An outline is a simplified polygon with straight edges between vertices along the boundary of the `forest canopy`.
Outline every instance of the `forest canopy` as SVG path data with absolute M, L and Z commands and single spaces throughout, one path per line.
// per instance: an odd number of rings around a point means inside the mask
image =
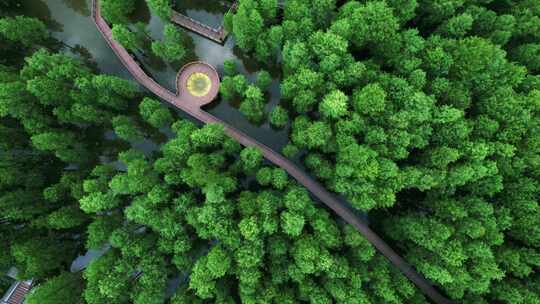
M 281 102 L 269 115 L 270 123 L 279 126 L 285 113 L 291 118 L 290 142 L 283 151 L 288 157 L 296 156 L 330 189 L 345 196 L 354 207 L 369 214 L 374 226 L 405 253 L 405 257 L 427 278 L 442 288 L 451 299 L 467 303 L 539 303 L 540 211 L 539 205 L 540 141 L 539 129 L 540 79 L 538 72 L 540 33 L 540 3 L 536 1 L 379 1 L 331 1 L 288 0 L 281 11 L 277 1 L 243 0 L 236 13 L 226 17 L 240 49 L 262 62 L 282 65 Z
M 237 53 L 263 67 L 249 75 L 232 60 L 223 61 L 220 95 L 254 124 L 267 123 L 289 137 L 281 153 L 305 167 L 309 173 L 368 220 L 371 227 L 448 298 L 458 303 L 540 304 L 540 2 L 535 0 L 370 0 L 239 0 L 237 9 L 226 13 L 223 21 Z M 33 279 L 37 284 L 27 303 L 149 304 L 216 303 L 428 303 L 422 292 L 378 252 L 361 234 L 313 198 L 282 169 L 270 164 L 256 147 L 245 148 L 228 136 L 220 124 L 199 125 L 183 118 L 128 80 L 101 73 L 93 64 L 53 37 L 49 22 L 18 13 L 19 1 L 0 0 L 0 243 L 0 273 L 16 266 L 19 280 Z M 113 36 L 136 58 L 151 58 L 177 65 L 191 59 L 194 49 L 192 36 L 170 22 L 174 0 L 146 0 L 149 10 L 165 24 L 159 40 L 150 35 L 146 24 L 131 19 L 139 4 L 132 0 L 100 0 L 104 17 L 112 26 Z M 82 269 L 72 270 L 73 260 L 92 251 L 100 253 Z M 266 106 L 270 87 L 279 81 L 280 101 L 271 107 Z M 10 284 L 1 278 L 0 293 Z M 142 142 L 157 147 L 145 151 Z

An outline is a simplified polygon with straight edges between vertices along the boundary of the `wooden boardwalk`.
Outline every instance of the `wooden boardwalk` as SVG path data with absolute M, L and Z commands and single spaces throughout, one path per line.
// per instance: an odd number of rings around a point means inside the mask
M 443 296 L 421 275 L 400 256 L 361 219 L 344 204 L 339 201 L 316 181 L 286 158 L 259 142 L 203 110 L 196 104 L 181 99 L 175 94 L 166 89 L 145 73 L 124 47 L 113 39 L 111 28 L 101 16 L 99 0 L 93 0 L 92 16 L 97 27 L 107 42 L 126 68 L 138 82 L 159 97 L 177 107 L 203 123 L 215 123 L 223 126 L 227 134 L 245 146 L 257 147 L 268 161 L 282 168 L 345 221 L 354 227 L 382 254 L 398 269 L 408 278 L 429 298 L 434 302 L 440 304 L 453 303 Z
M 220 44 L 224 43 L 229 33 L 224 29 L 223 25 L 216 28 L 211 27 L 192 18 L 173 10 L 172 12 L 171 19 L 172 22 L 191 31 L 209 39 Z M 228 12 L 235 12 L 238 4 L 235 0 Z
M 200 107 L 210 103 L 216 98 L 219 92 L 220 81 L 218 72 L 211 66 L 202 62 L 193 62 L 187 64 L 181 68 L 177 75 L 176 86 L 178 99 L 192 104 L 196 104 Z M 195 73 L 202 73 L 208 76 L 211 82 L 211 87 L 209 91 L 206 95 L 198 97 L 191 94 L 187 88 L 187 82 L 189 77 Z
M 14 283 L 8 290 L 2 299 L 0 299 L 0 304 L 22 304 L 26 296 L 30 291 L 32 287 L 32 280 L 28 281 L 18 281 Z
M 221 44 L 225 41 L 226 37 L 224 28 L 222 26 L 218 28 L 214 28 L 200 22 L 182 14 L 175 11 L 174 10 L 171 17 L 171 21 L 189 30 L 209 39 Z

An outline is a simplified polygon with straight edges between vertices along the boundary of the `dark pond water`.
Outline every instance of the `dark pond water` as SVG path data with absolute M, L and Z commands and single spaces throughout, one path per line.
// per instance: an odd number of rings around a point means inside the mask
M 128 79 L 132 78 L 103 39 L 93 23 L 90 16 L 91 0 L 23 0 L 23 10 L 24 14 L 36 17 L 46 22 L 49 27 L 53 32 L 53 36 L 67 45 L 76 47 L 88 55 L 102 72 Z M 215 67 L 222 74 L 224 60 L 233 60 L 237 63 L 239 70 L 251 80 L 255 80 L 256 72 L 262 68 L 244 56 L 234 47 L 235 43 L 231 36 L 223 46 L 192 33 L 188 33 L 193 39 L 193 51 L 195 59 L 207 62 Z M 270 127 L 268 123 L 259 126 L 251 123 L 238 111 L 237 106 L 222 100 L 217 100 L 206 108 L 212 114 L 239 129 L 279 152 L 287 142 L 287 130 L 278 131 Z M 178 11 L 182 12 L 195 19 L 216 27 L 220 25 L 224 14 L 228 9 L 228 1 L 177 0 L 175 6 Z M 146 69 L 158 82 L 172 91 L 175 91 L 175 78 L 180 66 L 170 66 L 161 61 L 152 59 L 138 54 L 138 58 Z M 162 39 L 164 24 L 160 18 L 152 15 L 143 0 L 139 0 L 136 11 L 132 17 L 133 22 L 143 22 L 147 24 L 146 28 L 153 39 Z M 279 84 L 275 78 L 268 94 L 267 110 L 271 109 L 273 105 L 279 103 Z
M 194 19 L 202 22 L 213 27 L 219 27 L 222 23 L 223 17 L 230 7 L 233 1 L 215 0 L 204 1 L 198 0 L 174 0 L 174 9 Z
M 22 0 L 23 6 L 20 10 L 26 15 L 36 17 L 44 21 L 53 32 L 53 36 L 67 45 L 77 49 L 93 62 L 100 71 L 127 79 L 134 80 L 120 62 L 98 32 L 90 16 L 91 0 Z M 251 81 L 255 80 L 257 71 L 262 68 L 242 54 L 239 50 L 234 47 L 234 38 L 229 38 L 224 45 L 214 43 L 193 33 L 189 33 L 194 42 L 193 47 L 194 59 L 204 61 L 216 67 L 222 75 L 224 60 L 235 60 L 241 73 L 245 74 Z M 212 114 L 277 151 L 281 150 L 288 140 L 288 129 L 278 131 L 273 129 L 266 123 L 259 126 L 251 123 L 243 117 L 236 107 L 223 100 L 217 100 L 206 108 Z M 231 1 L 221 0 L 176 0 L 175 9 L 197 20 L 215 27 L 220 26 L 224 14 L 228 9 L 227 5 Z M 171 66 L 159 61 L 138 54 L 138 58 L 148 72 L 162 85 L 174 92 L 176 74 L 181 66 Z M 136 13 L 131 17 L 133 22 L 143 22 L 147 24 L 146 28 L 153 39 L 162 39 L 164 23 L 157 17 L 152 15 L 143 0 L 138 0 Z M 280 102 L 279 83 L 276 76 L 268 93 L 267 111 Z M 91 259 L 101 255 L 104 251 L 90 251 L 75 260 L 72 266 L 73 270 L 78 270 L 86 266 Z M 155 144 L 149 141 L 133 144 L 138 148 L 149 152 L 158 148 Z M 169 287 L 173 290 L 178 285 L 180 278 L 175 278 Z M 300 162 L 296 158 L 295 163 L 301 167 Z M 186 116 L 177 110 L 181 116 Z M 347 203 L 340 197 L 341 202 Z M 108 137 L 114 137 L 111 133 Z

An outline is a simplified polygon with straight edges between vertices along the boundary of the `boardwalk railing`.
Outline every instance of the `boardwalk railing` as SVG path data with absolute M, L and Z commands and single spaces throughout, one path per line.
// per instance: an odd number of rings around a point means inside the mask
M 227 134 L 245 146 L 258 147 L 267 160 L 284 169 L 289 175 L 295 179 L 346 222 L 354 227 L 382 254 L 398 269 L 418 287 L 425 295 L 438 304 L 453 303 L 438 292 L 432 285 L 400 256 L 360 218 L 344 204 L 338 200 L 316 181 L 286 158 L 259 142 L 203 110 L 199 106 L 182 99 L 160 85 L 145 73 L 124 47 L 114 40 L 109 26 L 101 16 L 99 0 L 93 0 L 93 7 L 92 16 L 99 31 L 126 68 L 138 82 L 156 95 L 200 121 L 206 123 L 215 123 L 223 126 Z
M 228 36 L 228 32 L 224 29 L 223 24 L 216 28 L 214 28 L 206 24 L 200 22 L 192 18 L 173 10 L 171 17 L 171 21 L 185 28 L 202 36 L 212 40 L 218 43 L 223 44 Z M 230 8 L 228 12 L 235 12 L 238 5 L 238 1 L 234 1 Z
M 32 288 L 32 280 L 27 281 L 18 281 L 13 283 L 4 296 L 0 301 L 0 304 L 22 304 L 26 296 Z
M 215 28 L 211 27 L 183 14 L 173 11 L 171 18 L 173 22 L 189 30 L 198 34 L 214 41 L 220 44 L 224 42 L 225 38 L 225 32 L 222 26 Z

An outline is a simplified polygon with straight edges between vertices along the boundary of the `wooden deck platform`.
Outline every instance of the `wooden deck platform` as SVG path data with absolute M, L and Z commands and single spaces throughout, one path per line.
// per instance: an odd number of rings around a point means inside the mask
M 178 12 L 173 10 L 171 17 L 171 21 L 176 24 L 188 30 L 198 34 L 202 36 L 220 44 L 223 44 L 227 38 L 228 34 L 223 25 L 216 28 L 210 26 Z M 235 12 L 238 5 L 237 1 L 234 1 L 229 10 L 229 12 Z
M 219 92 L 220 81 L 218 72 L 211 66 L 203 62 L 193 62 L 187 64 L 183 67 L 181 69 L 177 75 L 176 85 L 177 89 L 177 95 L 180 100 L 188 102 L 190 104 L 194 104 L 200 107 L 210 103 L 216 98 Z M 211 82 L 211 87 L 208 93 L 203 96 L 195 96 L 191 94 L 187 88 L 187 83 L 190 76 L 195 73 L 202 73 L 208 76 Z
M 0 300 L 0 304 L 22 304 L 26 296 L 32 288 L 32 280 L 28 281 L 18 281 L 14 283 L 8 290 L 4 297 Z
M 155 80 L 145 73 L 124 47 L 113 38 L 112 30 L 101 15 L 99 0 L 92 0 L 92 17 L 99 31 L 122 63 L 134 78 L 138 82 L 159 97 L 200 121 L 207 124 L 221 124 L 228 135 L 244 146 L 258 148 L 267 160 L 284 169 L 287 173 L 310 191 L 314 196 L 331 209 L 346 222 L 351 225 L 360 233 L 382 254 L 429 298 L 437 304 L 451 304 L 452 302 L 445 297 L 425 278 L 419 273 L 403 258 L 395 251 L 374 231 L 370 228 L 368 224 L 346 205 L 337 199 L 316 181 L 288 159 L 261 143 L 202 109 L 199 104 L 184 100 L 159 84 Z

